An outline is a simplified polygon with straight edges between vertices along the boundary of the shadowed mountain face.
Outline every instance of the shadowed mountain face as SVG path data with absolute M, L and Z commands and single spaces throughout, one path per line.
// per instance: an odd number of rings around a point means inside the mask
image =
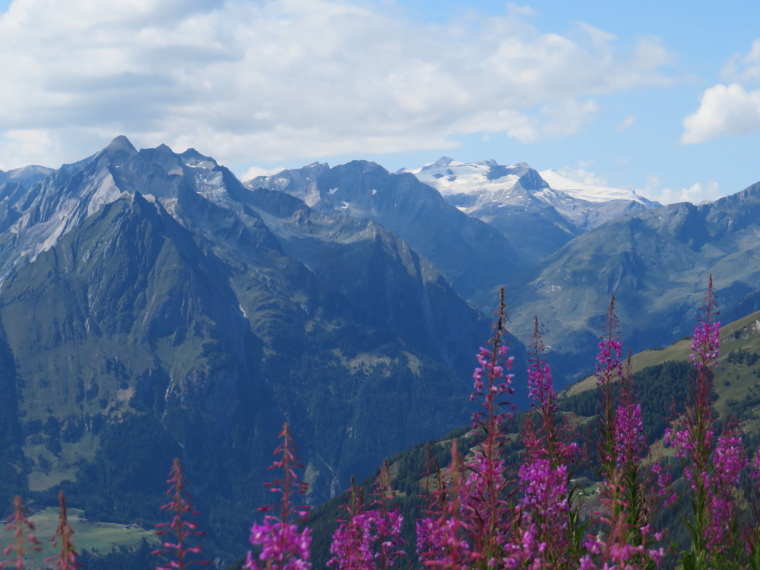
M 436 190 L 420 182 L 411 174 L 392 174 L 376 164 L 364 161 L 354 161 L 347 164 L 331 168 L 325 164 L 314 164 L 298 170 L 285 171 L 270 177 L 260 177 L 245 183 L 250 188 L 264 187 L 289 193 L 301 199 L 312 208 L 326 213 L 341 212 L 356 218 L 369 218 L 400 237 L 436 267 L 458 293 L 482 309 L 490 311 L 497 287 L 512 282 L 524 271 L 526 264 L 504 235 L 484 222 L 468 216 L 446 201 Z
M 0 298 L 0 357 L 8 365 L 0 378 L 4 387 L 3 448 L 21 465 L 19 482 L 6 473 L 0 490 L 42 492 L 64 482 L 72 503 L 90 508 L 90 518 L 155 519 L 172 457 L 181 456 L 206 506 L 211 528 L 238 530 L 217 535 L 217 548 L 240 547 L 256 508 L 270 500 L 261 488 L 282 421 L 290 422 L 312 485 L 311 500 L 318 501 L 346 488 L 351 475 L 363 476 L 387 455 L 467 420 L 466 384 L 476 347 L 489 336 L 488 322 L 452 291 L 445 279 L 403 240 L 373 223 L 313 210 L 300 201 L 281 192 L 249 192 L 229 171 L 193 150 L 177 155 L 166 146 L 138 151 L 122 136 L 95 156 L 52 173 L 23 190 L 16 188 L 1 196 L 8 228 L 0 236 L 0 266 L 4 280 Z
M 418 256 L 401 238 L 368 219 L 354 219 L 345 214 L 323 214 L 306 206 L 301 200 L 284 193 L 260 188 L 251 193 L 248 202 L 278 237 L 285 250 L 312 270 L 322 281 L 329 283 L 343 294 L 346 299 L 389 327 L 406 342 L 455 370 L 460 377 L 467 377 L 472 373 L 473 353 L 461 342 L 461 338 L 487 338 L 490 323 L 457 295 L 433 265 Z

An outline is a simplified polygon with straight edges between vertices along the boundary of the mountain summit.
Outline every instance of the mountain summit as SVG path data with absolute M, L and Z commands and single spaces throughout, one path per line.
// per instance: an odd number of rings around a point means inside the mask
M 528 263 L 535 263 L 547 257 L 574 237 L 623 215 L 632 214 L 661 206 L 628 190 L 596 186 L 575 182 L 552 170 L 538 172 L 524 162 L 505 166 L 491 160 L 469 163 L 458 162 L 448 157 L 443 157 L 435 162 L 408 172 L 414 175 L 422 182 L 438 190 L 446 200 L 468 215 L 482 220 L 498 228 L 525 257 Z

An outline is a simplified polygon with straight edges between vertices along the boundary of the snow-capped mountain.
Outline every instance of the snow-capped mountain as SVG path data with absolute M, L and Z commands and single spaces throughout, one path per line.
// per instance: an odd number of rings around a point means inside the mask
M 469 215 L 478 218 L 499 228 L 514 243 L 526 248 L 529 260 L 537 261 L 546 257 L 574 237 L 622 215 L 631 214 L 661 206 L 656 202 L 650 201 L 629 190 L 589 185 L 571 180 L 552 170 L 538 172 L 524 162 L 506 166 L 490 160 L 473 163 L 461 163 L 447 157 L 443 157 L 437 161 L 410 172 L 422 182 L 434 187 L 451 203 Z

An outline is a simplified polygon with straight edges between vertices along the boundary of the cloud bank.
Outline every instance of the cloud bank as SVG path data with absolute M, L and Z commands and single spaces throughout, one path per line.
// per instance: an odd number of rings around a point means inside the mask
M 191 145 L 212 153 L 223 162 L 272 161 L 359 152 L 383 153 L 457 146 L 457 137 L 475 133 L 503 133 L 525 143 L 574 134 L 595 118 L 599 107 L 596 97 L 645 85 L 665 85 L 671 81 L 663 69 L 673 58 L 657 38 L 641 38 L 631 51 L 620 52 L 613 35 L 582 24 L 565 36 L 540 32 L 528 22 L 532 15 L 513 9 L 498 17 L 471 14 L 442 26 L 412 21 L 397 4 L 339 0 L 112 0 L 98 3 L 87 0 L 14 0 L 6 13 L 0 15 L 0 110 L 0 169 L 38 162 L 76 160 L 121 133 L 146 147 L 165 142 L 179 151 Z
M 731 83 L 725 84 L 718 84 L 709 88 L 701 95 L 699 108 L 693 113 L 687 116 L 683 121 L 684 131 L 681 137 L 681 143 L 685 144 L 702 143 L 718 137 L 746 135 L 760 130 L 760 89 L 748 90 L 745 85 L 760 82 L 760 40 L 755 40 L 747 54 L 736 54 L 730 58 L 721 71 L 722 77 Z

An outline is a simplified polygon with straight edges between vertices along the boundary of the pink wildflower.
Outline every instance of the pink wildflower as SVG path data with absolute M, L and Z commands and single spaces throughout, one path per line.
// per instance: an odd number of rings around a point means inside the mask
M 158 523 L 156 535 L 174 534 L 177 542 L 163 542 L 162 548 L 153 552 L 153 555 L 168 554 L 177 558 L 156 570 L 183 569 L 191 564 L 204 565 L 209 565 L 210 561 L 186 561 L 187 554 L 197 554 L 201 552 L 201 546 L 188 546 L 186 540 L 192 536 L 202 536 L 206 533 L 197 531 L 197 523 L 187 519 L 189 515 L 197 516 L 198 514 L 189 498 L 190 496 L 186 489 L 187 485 L 179 459 L 175 458 L 167 482 L 170 486 L 166 494 L 172 497 L 171 501 L 160 508 L 174 513 L 172 523 Z
M 284 477 L 266 485 L 271 491 L 282 495 L 279 508 L 279 515 L 265 515 L 263 523 L 252 524 L 250 540 L 251 544 L 262 547 L 258 559 L 265 564 L 260 565 L 249 551 L 244 568 L 250 570 L 265 568 L 269 570 L 311 570 L 310 561 L 311 531 L 308 527 L 301 530 L 291 520 L 294 515 L 305 519 L 307 507 L 293 507 L 291 498 L 294 493 L 305 494 L 306 484 L 298 481 L 295 469 L 301 467 L 295 454 L 295 450 L 287 422 L 279 436 L 283 441 L 273 454 L 281 457 L 273 462 L 269 469 L 283 469 Z M 258 509 L 265 512 L 275 509 L 272 505 Z
M 491 564 L 498 560 L 505 540 L 503 530 L 507 525 L 503 523 L 510 518 L 506 501 L 507 483 L 504 472 L 504 462 L 500 459 L 504 437 L 502 430 L 504 422 L 511 417 L 511 413 L 499 411 L 502 405 L 514 406 L 505 401 L 504 397 L 513 393 L 511 385 L 513 375 L 508 373 L 513 363 L 513 357 L 507 357 L 506 328 L 506 306 L 502 287 L 493 336 L 489 342 L 491 349 L 481 348 L 477 357 L 480 365 L 476 370 L 473 398 L 482 398 L 484 411 L 473 414 L 473 426 L 480 429 L 483 439 L 474 447 L 475 459 L 465 466 L 470 472 L 462 489 L 461 505 L 463 517 L 471 527 L 473 550 L 484 563 Z
M 388 511 L 387 506 L 387 497 L 392 494 L 390 477 L 386 461 L 376 483 L 376 510 L 365 511 L 361 489 L 357 489 L 352 479 L 350 504 L 346 507 L 348 516 L 338 527 L 333 535 L 330 551 L 334 556 L 327 564 L 342 570 L 382 570 L 393 567 L 397 559 L 405 553 L 398 548 L 404 543 L 400 536 L 403 517 L 397 510 Z
M 641 413 L 641 405 L 635 402 L 629 380 L 625 379 L 621 383 L 620 401 L 616 414 L 614 428 L 615 456 L 617 467 L 622 467 L 638 465 L 642 454 L 646 448 L 646 442 Z
M 26 509 L 23 504 L 21 497 L 17 496 L 14 499 L 14 511 L 9 520 L 6 528 L 14 533 L 14 542 L 3 550 L 3 555 L 7 556 L 13 552 L 15 555 L 15 564 L 17 570 L 22 570 L 24 554 L 30 551 L 40 551 L 40 541 L 34 536 L 35 525 L 28 519 Z M 0 563 L 0 568 L 5 567 L 8 561 Z
M 734 539 L 732 527 L 737 515 L 737 495 L 741 471 L 748 463 L 743 454 L 742 437 L 735 433 L 727 433 L 719 436 L 713 459 L 714 463 L 714 476 L 709 480 L 712 484 L 710 503 L 709 524 L 707 530 L 707 548 L 713 552 L 726 552 Z
M 600 340 L 595 373 L 600 400 L 599 437 L 598 450 L 601 469 L 603 475 L 609 478 L 614 470 L 616 462 L 615 443 L 615 419 L 614 384 L 623 378 L 621 357 L 622 351 L 622 345 L 619 336 L 619 324 L 615 309 L 615 296 L 612 295 L 605 321 L 603 335 Z
M 59 555 L 50 558 L 46 558 L 46 562 L 55 561 L 55 566 L 56 570 L 73 570 L 78 567 L 83 566 L 75 560 L 78 555 L 75 549 L 72 538 L 74 532 L 69 523 L 67 517 L 67 510 L 64 493 L 61 489 L 59 496 L 59 503 L 60 507 L 59 518 L 59 523 L 56 529 L 55 536 L 51 539 L 53 542 L 53 546 L 60 546 L 60 551 Z
M 417 552 L 424 567 L 452 570 L 465 570 L 470 568 L 477 555 L 473 552 L 469 538 L 473 528 L 463 519 L 460 498 L 462 494 L 462 464 L 455 439 L 452 446 L 452 463 L 446 471 L 438 474 L 438 487 L 433 494 L 433 502 L 428 508 L 427 516 L 416 522 L 417 540 Z

